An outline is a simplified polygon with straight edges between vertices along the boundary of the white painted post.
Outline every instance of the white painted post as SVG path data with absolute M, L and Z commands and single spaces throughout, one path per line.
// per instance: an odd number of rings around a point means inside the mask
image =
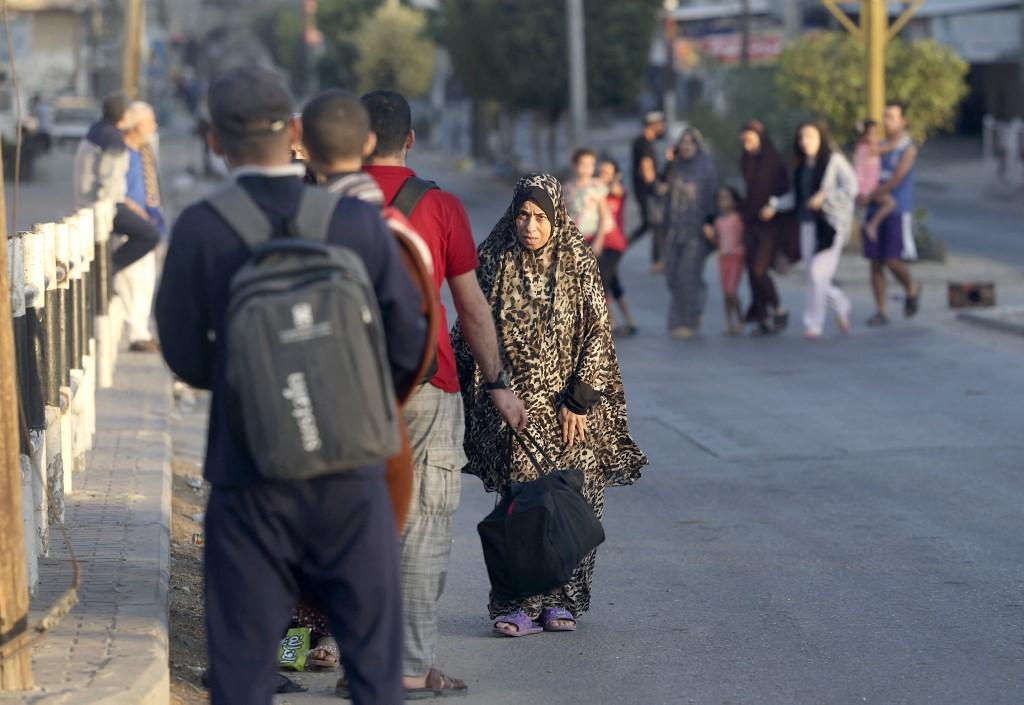
M 50 521 L 55 522 L 64 520 L 64 476 L 61 434 L 61 408 L 59 351 L 61 344 L 57 307 L 58 283 L 56 232 L 58 227 L 54 222 L 36 225 L 37 230 L 42 233 L 45 251 L 43 261 L 47 305 L 46 314 L 46 394 L 44 399 L 46 426 L 46 475 L 49 504 L 48 509 Z
M 90 275 L 94 258 L 94 216 L 91 207 L 78 210 L 77 217 L 79 228 L 79 240 L 82 265 L 81 269 L 82 283 L 86 286 L 85 297 L 86 305 L 83 309 L 84 318 L 82 328 L 85 351 L 83 364 L 85 395 L 83 399 L 83 412 L 85 427 L 85 449 L 88 453 L 92 450 L 95 431 L 96 372 L 95 341 L 89 334 L 90 323 L 88 319 L 91 307 L 87 304 L 92 300 L 93 294 L 89 290 L 92 286 L 92 279 Z
M 23 450 L 19 454 L 22 488 L 22 513 L 26 561 L 28 565 L 28 577 L 30 593 L 34 593 L 38 580 L 38 552 L 36 542 L 36 533 L 34 529 L 31 459 Z M 22 235 L 18 233 L 12 235 L 7 239 L 10 291 L 12 316 L 17 330 L 19 319 L 23 323 L 26 312 L 25 303 L 25 286 Z
M 991 114 L 987 114 L 983 117 L 982 144 L 982 156 L 987 170 L 992 170 L 995 166 L 995 146 L 994 141 L 995 119 Z
M 1008 129 L 1007 148 L 1009 153 L 1008 186 L 1024 185 L 1024 122 L 1018 116 L 1010 121 Z
M 63 473 L 63 493 L 66 498 L 73 493 L 73 472 L 72 415 L 71 410 L 72 390 L 62 368 L 60 382 L 60 396 L 61 462 Z M 63 222 L 55 224 L 56 278 L 60 297 L 67 299 L 69 290 L 70 278 L 70 234 L 67 222 Z M 64 318 L 59 322 L 58 331 L 62 339 L 60 343 L 68 354 L 66 343 L 67 337 L 67 328 L 70 324 L 69 305 L 63 310 Z M 70 359 L 64 359 L 64 367 L 70 367 Z
M 45 239 L 42 233 L 35 230 L 22 233 L 23 261 L 26 315 L 30 337 L 29 355 L 34 364 L 32 385 L 38 395 L 32 394 L 30 401 L 34 407 L 25 411 L 29 421 L 29 438 L 31 453 L 33 519 L 39 556 L 48 555 L 49 543 L 45 432 L 45 420 L 43 427 L 39 427 L 39 421 L 46 418 L 39 413 L 45 411 L 43 393 L 45 370 L 41 343 L 44 332 L 44 319 L 46 283 L 43 262 L 46 254 Z
M 88 429 L 85 410 L 85 398 L 86 394 L 85 383 L 84 356 L 76 360 L 77 353 L 73 351 L 73 366 L 71 372 L 72 456 L 74 471 L 80 472 L 85 470 Z M 80 219 L 76 214 L 65 219 L 69 233 L 69 255 L 71 288 L 74 293 L 83 285 L 82 271 L 84 267 L 80 223 Z M 76 294 L 71 305 L 74 309 L 78 304 Z
M 117 352 L 117 340 L 114 338 L 109 304 L 112 293 L 109 289 L 109 250 L 113 205 L 110 201 L 99 201 L 94 205 L 95 221 L 95 238 L 97 250 L 107 261 L 96 263 L 95 271 L 97 276 L 108 280 L 99 284 L 99 290 L 105 291 L 106 301 L 97 301 L 96 334 L 96 347 L 97 380 L 99 388 L 110 388 L 113 384 L 113 376 Z

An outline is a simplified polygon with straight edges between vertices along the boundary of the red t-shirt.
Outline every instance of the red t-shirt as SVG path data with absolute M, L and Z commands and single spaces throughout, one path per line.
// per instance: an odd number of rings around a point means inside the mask
M 605 249 L 621 252 L 627 249 L 628 242 L 625 233 L 625 208 L 626 192 L 618 196 L 610 193 L 607 197 L 607 202 L 612 216 L 615 222 L 615 228 L 606 234 L 604 242 Z
M 446 392 L 455 393 L 460 390 L 445 309 L 440 297 L 440 289 L 444 281 L 474 271 L 479 263 L 468 215 L 461 201 L 454 195 L 438 188 L 426 193 L 413 213 L 410 222 L 426 243 L 432 253 L 434 277 L 438 292 L 437 297 L 441 318 L 438 334 L 438 369 L 431 382 L 436 387 Z M 412 168 L 393 166 L 365 166 L 364 171 L 374 177 L 384 194 L 385 203 L 390 205 L 406 180 L 416 175 Z

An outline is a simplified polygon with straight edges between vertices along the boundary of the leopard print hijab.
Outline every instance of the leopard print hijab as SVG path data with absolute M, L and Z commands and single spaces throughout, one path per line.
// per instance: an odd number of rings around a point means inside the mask
M 549 174 L 534 174 L 522 177 L 516 185 L 515 196 L 532 187 L 541 187 L 551 199 L 555 214 L 550 242 L 536 252 L 520 245 L 516 232 L 513 196 L 512 204 L 479 248 L 478 280 L 490 304 L 512 388 L 526 404 L 531 420 L 530 432 L 561 467 L 578 467 L 603 486 L 633 484 L 647 460 L 629 435 L 624 391 L 596 258 L 567 212 L 560 182 Z M 511 481 L 525 481 L 537 475 L 491 403 L 459 323 L 452 332 L 466 415 L 465 448 L 470 461 L 464 471 L 480 477 L 488 490 L 502 489 Z M 588 412 L 588 440 L 569 449 L 562 444 L 558 409 L 566 389 L 578 379 L 601 393 L 601 400 Z

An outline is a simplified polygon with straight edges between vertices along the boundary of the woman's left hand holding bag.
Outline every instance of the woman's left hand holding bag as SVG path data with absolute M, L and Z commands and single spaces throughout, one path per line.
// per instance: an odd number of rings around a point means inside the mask
M 582 442 L 586 441 L 587 423 L 587 418 L 585 414 L 576 414 L 563 405 L 559 410 L 559 414 L 562 426 L 563 438 L 563 443 L 567 444 L 570 449 L 574 444 L 576 439 Z

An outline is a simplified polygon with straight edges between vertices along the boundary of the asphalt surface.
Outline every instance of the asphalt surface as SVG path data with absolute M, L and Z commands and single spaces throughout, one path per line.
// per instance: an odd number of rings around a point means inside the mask
M 652 462 L 637 486 L 609 491 L 605 522 L 608 540 L 598 553 L 593 609 L 580 620 L 578 632 L 513 639 L 492 638 L 486 612 L 488 583 L 474 526 L 494 504 L 475 479 L 465 476 L 447 591 L 442 600 L 440 668 L 470 684 L 469 704 L 492 705 L 621 703 L 723 705 L 967 704 L 1016 705 L 1024 701 L 1024 478 L 1021 427 L 1024 412 L 1024 338 L 989 333 L 958 323 L 933 289 L 918 318 L 878 332 L 857 324 L 847 340 L 833 336 L 816 344 L 801 340 L 798 325 L 777 339 L 726 339 L 713 259 L 706 269 L 712 289 L 704 336 L 693 342 L 673 342 L 664 335 L 667 295 L 662 278 L 648 274 L 646 243 L 627 255 L 623 268 L 628 294 L 638 315 L 641 334 L 618 343 L 634 435 Z M 512 195 L 508 185 L 442 171 L 438 160 L 421 160 L 423 171 L 465 197 L 479 239 L 489 231 Z M 310 694 L 278 698 L 280 703 L 330 703 L 334 675 L 300 675 Z M 856 323 L 871 313 L 866 282 L 851 279 L 845 285 L 854 300 Z M 800 308 L 799 272 L 783 280 L 783 297 L 797 312 Z
M 979 204 L 963 197 L 954 187 L 935 188 L 921 184 L 916 191 L 919 205 L 929 211 L 931 224 L 937 236 L 948 244 L 953 251 L 985 257 L 1011 264 L 1024 271 L 1024 190 L 1019 193 L 1017 202 Z
M 618 343 L 634 435 L 652 462 L 636 486 L 609 491 L 605 521 L 608 539 L 598 556 L 593 609 L 581 618 L 578 632 L 505 640 L 491 636 L 486 613 L 487 581 L 474 524 L 494 505 L 474 478 L 466 477 L 442 614 L 439 666 L 471 686 L 466 703 L 483 705 L 580 704 L 816 705 L 877 704 L 1018 705 L 1024 701 L 1024 443 L 1024 338 L 982 331 L 957 322 L 935 290 L 928 290 L 920 317 L 876 331 L 857 324 L 850 338 L 839 339 L 831 322 L 827 339 L 813 344 L 800 339 L 798 319 L 784 336 L 762 340 L 725 338 L 713 259 L 707 269 L 711 293 L 703 336 L 692 342 L 671 341 L 664 335 L 667 294 L 662 278 L 648 274 L 645 243 L 625 257 L 622 274 L 642 332 Z M 935 215 L 961 234 L 950 245 L 1008 261 L 1020 256 L 1020 234 L 1007 213 L 947 201 Z M 486 234 L 511 199 L 510 185 L 442 169 L 440 159 L 424 159 L 422 171 L 465 198 L 479 238 Z M 277 698 L 276 703 L 329 703 L 336 674 L 300 675 L 310 693 Z M 870 314 L 868 289 L 861 279 L 843 282 L 854 300 L 856 324 Z M 799 272 L 782 281 L 784 301 L 800 311 Z M 44 204 L 24 205 L 22 213 L 43 212 Z

